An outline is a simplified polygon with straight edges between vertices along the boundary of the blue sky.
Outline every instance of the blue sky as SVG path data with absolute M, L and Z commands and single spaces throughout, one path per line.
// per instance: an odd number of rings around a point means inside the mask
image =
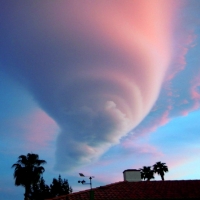
M 93 185 L 98 186 L 123 180 L 122 172 L 126 169 L 136 169 L 146 166 L 150 166 L 159 161 L 167 163 L 169 170 L 165 178 L 169 180 L 184 179 L 199 179 L 199 148 L 200 87 L 199 29 L 200 19 L 199 14 L 200 4 L 198 0 L 140 0 L 80 2 L 72 1 L 25 1 L 3 0 L 0 4 L 0 122 L 0 152 L 1 158 L 0 173 L 1 177 L 0 186 L 0 199 L 22 199 L 24 191 L 22 187 L 14 186 L 13 172 L 11 168 L 20 154 L 36 153 L 46 161 L 44 177 L 48 184 L 60 174 L 68 180 L 75 192 L 89 187 L 78 184 L 79 172 L 94 176 Z M 161 180 L 156 175 L 155 180 Z

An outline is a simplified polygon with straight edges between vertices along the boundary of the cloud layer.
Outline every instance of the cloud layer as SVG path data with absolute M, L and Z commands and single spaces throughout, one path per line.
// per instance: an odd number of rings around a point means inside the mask
M 51 116 L 58 125 L 61 131 L 58 137 L 56 154 L 57 162 L 56 168 L 60 170 L 70 169 L 78 165 L 89 163 L 115 144 L 132 129 L 136 127 L 149 112 L 157 99 L 161 87 L 172 58 L 172 49 L 171 45 L 173 26 L 171 20 L 174 14 L 176 5 L 171 1 L 154 0 L 150 2 L 143 1 L 98 1 L 93 2 L 59 1 L 38 1 L 30 2 L 24 1 L 16 2 L 11 6 L 10 2 L 2 4 L 0 12 L 0 25 L 3 29 L 0 40 L 1 69 L 22 83 L 27 90 L 32 94 L 37 102 L 46 113 Z

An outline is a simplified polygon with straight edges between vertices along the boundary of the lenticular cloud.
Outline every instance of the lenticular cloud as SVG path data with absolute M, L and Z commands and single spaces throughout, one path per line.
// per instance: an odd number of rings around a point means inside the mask
M 17 79 L 32 93 L 39 104 L 57 123 L 61 130 L 57 140 L 57 149 L 56 153 L 57 161 L 56 167 L 60 170 L 66 170 L 82 164 L 88 163 L 96 159 L 113 144 L 117 144 L 130 130 L 137 126 L 150 110 L 158 96 L 162 82 L 170 62 L 171 54 L 170 40 L 172 28 L 170 22 L 174 6 L 171 1 L 162 1 L 158 0 L 148 1 L 97 1 L 93 2 L 59 1 L 43 1 L 34 3 L 25 1 L 15 2 L 16 5 L 12 7 L 12 12 L 8 12 L 10 8 L 6 5 L 1 12 L 1 24 L 5 31 L 0 39 L 2 44 L 0 48 L 2 57 L 3 68 L 2 69 Z

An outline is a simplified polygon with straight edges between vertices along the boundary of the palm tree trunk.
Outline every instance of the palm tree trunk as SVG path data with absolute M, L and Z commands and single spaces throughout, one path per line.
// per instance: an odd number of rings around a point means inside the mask
M 28 197 L 27 188 L 25 187 L 24 200 L 28 200 Z
M 30 200 L 29 197 L 30 190 L 30 186 L 25 186 L 25 189 L 24 200 Z
M 25 186 L 24 200 L 27 200 L 27 190 Z
M 161 178 L 163 182 L 164 180 L 164 174 L 161 174 Z

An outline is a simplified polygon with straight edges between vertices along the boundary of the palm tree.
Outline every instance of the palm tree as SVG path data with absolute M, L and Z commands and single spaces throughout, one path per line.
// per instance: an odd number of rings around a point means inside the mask
M 164 182 L 164 176 L 165 172 L 168 172 L 168 166 L 167 168 L 166 163 L 157 162 L 157 163 L 153 165 L 153 168 L 154 172 L 161 176 L 161 177 Z
M 146 178 L 148 182 L 149 181 L 151 180 L 149 179 L 154 179 L 154 172 L 149 165 L 147 168 L 145 165 L 141 170 L 140 168 L 141 174 L 141 178 L 145 180 Z
M 16 168 L 14 169 L 14 173 L 15 185 L 18 186 L 23 185 L 21 186 L 25 187 L 25 195 L 24 193 L 25 198 L 23 199 L 27 200 L 29 198 L 31 190 L 31 187 L 39 181 L 42 174 L 45 170 L 41 165 L 46 163 L 46 161 L 44 160 L 39 160 L 39 156 L 36 154 L 32 154 L 28 153 L 25 157 L 25 155 L 21 155 L 18 157 L 18 161 L 14 164 L 13 163 L 12 168 Z

